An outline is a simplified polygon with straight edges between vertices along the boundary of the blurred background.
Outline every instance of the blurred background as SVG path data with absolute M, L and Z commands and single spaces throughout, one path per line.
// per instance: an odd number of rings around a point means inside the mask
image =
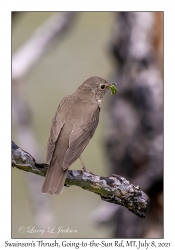
M 159 238 L 163 237 L 163 12 L 12 12 L 12 140 L 20 147 L 31 154 L 38 163 L 45 162 L 46 145 L 53 116 L 62 98 L 76 90 L 79 85 L 90 76 L 99 76 L 111 82 L 117 81 L 118 95 L 112 96 L 108 92 L 103 100 L 99 125 L 92 140 L 82 155 L 83 160 L 88 170 L 98 175 L 107 176 L 114 174 L 120 174 L 135 185 L 139 185 L 143 191 L 150 196 L 150 205 L 145 219 L 139 218 L 123 207 L 102 201 L 98 196 L 77 187 L 64 188 L 64 192 L 59 196 L 40 193 L 44 178 L 12 168 L 12 238 Z M 65 233 L 53 234 L 46 232 L 49 226 L 57 228 L 76 230 L 76 233 Z M 70 169 L 82 169 L 80 161 L 76 161 Z M 39 229 L 45 230 L 44 234 L 34 231 Z M 34 228 L 32 233 L 27 232 L 27 228 Z M 18 229 L 22 226 L 23 230 Z

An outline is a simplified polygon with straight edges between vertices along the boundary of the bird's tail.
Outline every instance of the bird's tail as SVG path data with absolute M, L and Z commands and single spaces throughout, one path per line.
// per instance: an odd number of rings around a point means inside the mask
M 55 162 L 51 162 L 51 164 L 49 166 L 44 182 L 42 188 L 42 193 L 47 193 L 60 195 L 59 194 L 62 192 L 64 185 L 67 174 L 67 170 L 68 169 L 64 170 L 58 164 L 56 160 Z

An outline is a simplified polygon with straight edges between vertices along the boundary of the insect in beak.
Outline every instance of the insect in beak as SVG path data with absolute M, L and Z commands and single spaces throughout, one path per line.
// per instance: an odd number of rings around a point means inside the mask
M 116 83 L 114 82 L 113 82 L 109 84 L 108 88 L 112 89 L 111 90 L 111 93 L 112 95 L 117 93 Z

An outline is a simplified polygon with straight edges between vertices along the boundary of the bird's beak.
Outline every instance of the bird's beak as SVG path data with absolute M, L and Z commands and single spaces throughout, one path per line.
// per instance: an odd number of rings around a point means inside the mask
M 109 84 L 108 83 L 107 88 L 110 88 L 111 90 L 111 94 L 116 94 L 117 92 L 116 84 L 117 83 L 113 82 Z

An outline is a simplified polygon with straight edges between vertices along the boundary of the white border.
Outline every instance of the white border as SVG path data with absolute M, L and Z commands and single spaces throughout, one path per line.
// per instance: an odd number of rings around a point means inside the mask
M 0 132 L 1 144 L 0 142 L 1 162 L 1 173 L 0 188 L 1 192 L 0 219 L 1 223 L 0 232 L 2 249 L 6 248 L 3 241 L 11 239 L 11 177 L 11 161 L 10 157 L 11 125 L 11 66 L 11 11 L 50 11 L 52 10 L 65 11 L 69 10 L 74 11 L 152 11 L 164 11 L 165 28 L 164 37 L 165 46 L 164 48 L 165 64 L 164 79 L 165 89 L 165 115 L 164 119 L 165 129 L 165 155 L 165 181 L 164 185 L 165 193 L 164 203 L 165 207 L 165 216 L 164 220 L 165 224 L 165 239 L 158 241 L 171 242 L 171 246 L 170 249 L 174 249 L 175 242 L 174 231 L 175 214 L 174 209 L 174 178 L 175 162 L 174 158 L 175 146 L 175 137 L 174 133 L 175 127 L 175 86 L 175 62 L 174 64 L 175 58 L 174 52 L 175 48 L 175 8 L 172 0 L 166 1 L 154 1 L 150 0 L 144 1 L 112 1 L 114 0 L 106 1 L 69 1 L 65 0 L 61 3 L 58 1 L 35 1 L 31 0 L 27 2 L 23 1 L 6 1 L 1 2 L 0 29 L 1 38 L 0 41 L 0 58 L 1 62 L 0 85 L 0 116 L 1 114 Z

